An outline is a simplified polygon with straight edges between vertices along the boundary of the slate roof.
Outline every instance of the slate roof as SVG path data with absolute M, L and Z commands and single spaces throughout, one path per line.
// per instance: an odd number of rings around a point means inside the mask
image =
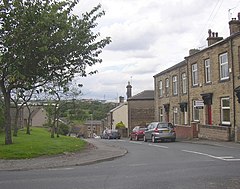
M 157 77 L 163 74 L 176 69 L 177 68 L 179 68 L 188 64 L 187 63 L 185 60 L 181 62 L 177 64 L 176 64 L 169 68 L 153 76 L 153 77 Z
M 135 95 L 128 99 L 127 100 L 127 101 L 140 100 L 154 100 L 154 90 L 145 90 Z

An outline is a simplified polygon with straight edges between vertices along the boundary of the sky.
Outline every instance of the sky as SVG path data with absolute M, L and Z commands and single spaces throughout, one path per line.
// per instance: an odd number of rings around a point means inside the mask
M 229 36 L 229 27 L 228 22 L 233 18 L 237 18 L 237 15 L 240 10 L 240 0 L 80 0 L 73 13 L 80 15 L 84 12 L 89 12 L 94 7 L 101 3 L 102 9 L 107 13 L 97 20 L 98 25 L 95 30 L 100 33 L 102 37 L 111 37 L 112 42 L 104 48 L 100 58 L 102 58 L 102 63 L 86 69 L 89 71 L 98 69 L 97 74 L 83 78 L 78 78 L 77 82 L 83 84 L 81 99 L 94 99 L 112 101 L 117 102 L 120 96 L 126 97 L 126 87 L 129 81 L 132 86 L 132 95 L 135 95 L 145 90 L 154 90 L 154 81 L 153 76 L 162 71 L 184 60 L 184 57 L 188 56 L 190 49 L 202 49 L 207 47 L 208 30 L 210 29 L 214 32 L 218 32 L 218 36 L 225 38 Z

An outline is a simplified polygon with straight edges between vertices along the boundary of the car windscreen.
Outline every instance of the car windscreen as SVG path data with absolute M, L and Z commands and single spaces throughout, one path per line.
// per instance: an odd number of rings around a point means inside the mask
M 158 128 L 168 128 L 169 126 L 169 124 L 167 123 L 159 123 L 158 126 Z
M 145 128 L 139 128 L 139 131 L 145 131 Z

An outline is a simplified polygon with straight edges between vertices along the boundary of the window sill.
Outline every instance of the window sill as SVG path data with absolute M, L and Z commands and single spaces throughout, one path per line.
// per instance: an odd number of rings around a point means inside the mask
M 230 78 L 225 78 L 227 79 L 221 79 L 220 78 L 219 83 L 222 83 L 230 81 Z

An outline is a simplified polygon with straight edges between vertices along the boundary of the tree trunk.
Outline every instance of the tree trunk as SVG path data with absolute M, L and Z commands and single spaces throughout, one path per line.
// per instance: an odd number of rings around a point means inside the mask
M 10 92 L 3 91 L 4 99 L 4 107 L 5 123 L 5 144 L 8 145 L 13 143 L 12 140 L 11 127 L 11 123 L 10 106 Z
M 27 131 L 26 131 L 26 134 L 30 135 L 30 121 L 31 121 L 31 114 L 29 110 L 29 116 L 27 121 Z M 30 109 L 29 109 L 30 110 Z
M 28 123 L 27 128 L 26 134 L 30 135 L 30 125 Z
M 16 112 L 14 121 L 13 130 L 14 130 L 13 135 L 15 137 L 17 137 L 18 127 L 18 122 L 19 114 L 19 110 L 17 106 L 16 107 Z

